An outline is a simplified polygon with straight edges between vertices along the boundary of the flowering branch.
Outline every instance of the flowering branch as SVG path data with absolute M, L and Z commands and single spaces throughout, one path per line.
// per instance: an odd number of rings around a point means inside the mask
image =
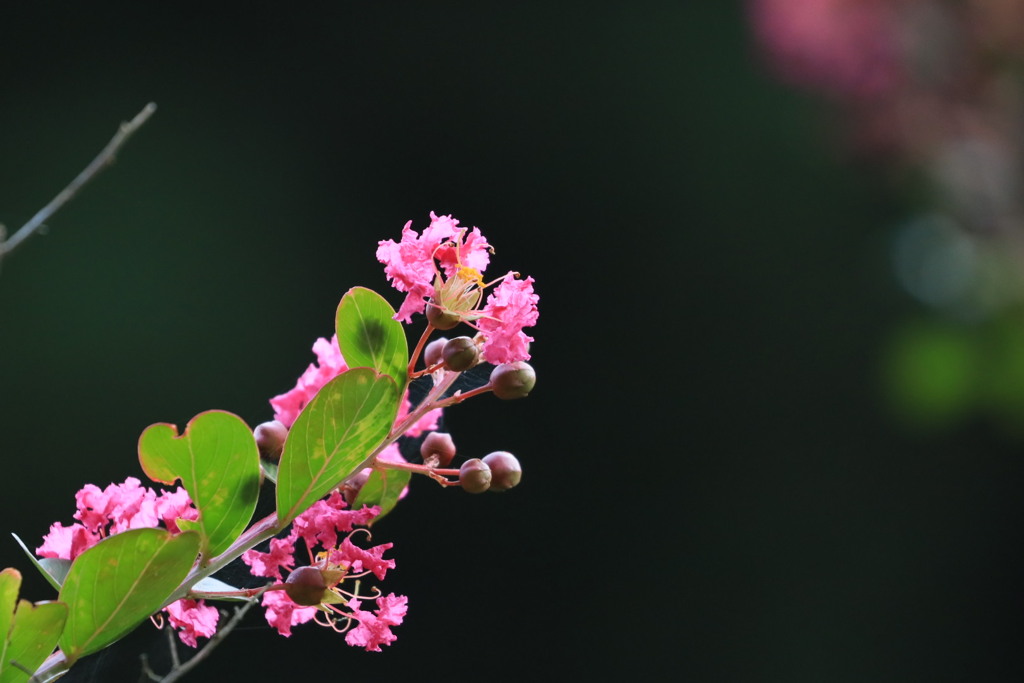
M 359 586 L 371 574 L 380 582 L 396 563 L 385 555 L 392 543 L 373 545 L 368 527 L 390 511 L 406 494 L 412 473 L 473 493 L 508 490 L 519 483 L 522 469 L 514 455 L 500 450 L 451 468 L 456 451 L 452 435 L 437 431 L 442 408 L 488 391 L 500 399 L 524 398 L 535 381 L 523 328 L 534 325 L 537 315 L 531 277 L 521 281 L 514 272 L 486 285 L 481 275 L 489 246 L 475 227 L 471 233 L 450 217 L 434 216 L 422 238 L 406 227 L 401 245 L 381 241 L 378 256 L 397 288 L 409 294 L 399 314 L 376 291 L 355 287 L 338 304 L 334 337 L 313 344 L 318 361 L 303 373 L 294 389 L 271 399 L 275 419 L 251 429 L 241 418 L 223 411 L 200 412 L 180 433 L 177 426 L 159 422 L 145 429 L 138 442 L 139 463 L 150 480 L 179 488 L 157 493 L 132 477 L 102 489 L 89 483 L 76 494 L 77 511 L 72 526 L 54 523 L 32 560 L 58 590 L 58 601 L 36 605 L 34 614 L 16 619 L 10 629 L 1 621 L 12 613 L 21 578 L 15 569 L 0 571 L 0 634 L 8 632 L 8 651 L 32 650 L 36 680 L 52 680 L 81 658 L 110 645 L 154 613 L 165 612 L 170 629 L 187 645 L 198 648 L 197 638 L 213 638 L 197 657 L 182 665 L 172 647 L 173 671 L 162 679 L 142 664 L 151 680 L 174 681 L 197 664 L 242 617 L 238 612 L 228 626 L 217 629 L 220 612 L 204 600 L 260 597 L 269 624 L 288 637 L 293 626 L 312 621 L 344 634 L 347 644 L 375 652 L 397 639 L 391 628 L 404 622 L 409 598 Z M 239 557 L 253 575 L 275 580 L 252 590 L 228 585 L 211 576 Z M 496 364 L 485 386 L 450 394 L 458 378 L 483 360 Z M 429 322 L 410 359 L 405 330 L 399 320 L 424 311 Z M 260 485 L 274 485 L 277 511 L 251 524 Z M 408 393 L 410 381 L 426 372 L 433 386 L 415 407 Z M 471 325 L 477 335 L 426 341 L 434 329 L 450 330 L 460 323 Z M 407 462 L 397 441 L 416 438 L 423 464 Z M 497 286 L 483 304 L 483 288 Z M 415 372 L 421 354 L 426 371 Z
M 0 225 L 0 261 L 33 234 L 39 231 L 44 226 L 45 222 L 76 195 L 79 190 L 108 166 L 114 163 L 116 155 L 128 140 L 149 118 L 156 110 L 156 104 L 151 102 L 146 105 L 131 121 L 122 123 L 118 131 L 110 141 L 85 169 L 80 172 L 61 192 L 12 235 L 5 239 L 4 229 Z

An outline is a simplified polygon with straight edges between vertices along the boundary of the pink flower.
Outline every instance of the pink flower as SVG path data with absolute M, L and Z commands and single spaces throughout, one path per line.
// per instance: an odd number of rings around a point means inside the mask
M 174 493 L 162 493 L 158 496 L 153 490 L 142 486 L 138 479 L 130 477 L 120 484 L 111 484 L 102 490 L 92 484 L 87 484 L 76 493 L 77 508 L 74 517 L 83 523 L 66 527 L 58 522 L 52 525 L 42 544 L 36 551 L 41 557 L 55 557 L 72 560 L 103 538 L 129 529 L 157 527 L 162 520 L 173 534 L 181 531 L 173 521 L 178 518 L 197 519 L 198 513 L 184 490 L 179 487 Z
M 324 338 L 317 339 L 313 346 L 313 350 L 317 357 L 317 364 L 311 364 L 298 380 L 296 386 L 290 391 L 272 398 L 270 402 L 275 411 L 275 419 L 290 428 L 301 411 L 326 383 L 348 368 L 341 354 L 335 334 L 329 341 Z
M 411 227 L 411 220 L 404 226 L 400 243 L 389 240 L 379 242 L 377 257 L 380 262 L 385 264 L 385 274 L 399 292 L 407 292 L 407 296 L 395 316 L 396 320 L 409 323 L 412 315 L 425 312 L 426 300 L 436 296 L 435 284 L 439 281 L 438 265 L 443 270 L 447 278 L 451 279 L 461 272 L 474 272 L 476 279 L 489 262 L 490 246 L 477 228 L 472 229 L 458 228 L 458 221 L 450 216 L 438 217 L 431 211 L 431 225 L 419 236 Z
M 338 548 L 332 551 L 329 558 L 331 564 L 348 567 L 354 573 L 361 573 L 365 571 L 370 571 L 380 580 L 384 579 L 388 569 L 393 569 L 396 565 L 395 560 L 383 559 L 382 554 L 393 547 L 392 543 L 381 544 L 368 549 L 364 549 L 354 545 L 347 536 Z
M 155 514 L 165 526 L 169 530 L 174 533 L 181 533 L 177 523 L 177 519 L 192 520 L 197 520 L 199 515 L 198 510 L 194 507 L 186 490 L 179 486 L 172 492 L 163 492 L 156 497 L 155 504 Z
M 379 506 L 365 506 L 359 510 L 346 510 L 347 505 L 340 491 L 333 491 L 327 499 L 318 501 L 293 521 L 293 533 L 304 541 L 309 549 L 319 544 L 326 548 L 336 546 L 339 532 L 347 533 L 352 531 L 354 527 L 367 525 L 380 511 Z
M 361 623 L 346 634 L 346 642 L 350 645 L 364 648 L 368 651 L 381 651 L 380 644 L 388 645 L 398 638 L 391 632 L 390 627 L 401 624 L 407 612 L 407 597 L 390 594 L 377 598 L 377 608 L 374 614 L 361 609 L 361 601 L 355 599 L 349 600 L 347 605 L 355 617 Z
M 78 509 L 74 517 L 82 521 L 86 527 L 95 532 L 108 523 L 112 525 L 110 531 L 114 533 L 135 528 L 149 528 L 157 526 L 158 521 L 155 511 L 156 493 L 152 490 L 141 486 L 140 479 L 129 477 L 121 484 L 110 484 L 102 491 L 94 485 L 88 483 L 75 495 Z
M 538 297 L 533 290 L 534 279 L 516 280 L 517 274 L 510 271 L 490 294 L 484 307 L 479 307 L 485 285 L 481 274 L 490 261 L 491 247 L 477 228 L 470 230 L 457 227 L 457 222 L 449 216 L 440 218 L 431 212 L 431 224 L 420 237 L 406 223 L 400 244 L 390 240 L 379 242 L 377 257 L 385 266 L 385 272 L 395 288 L 408 293 L 395 318 L 403 322 L 410 322 L 412 314 L 424 312 L 428 304 L 447 314 L 453 314 L 481 332 L 483 339 L 481 350 L 484 360 L 497 364 L 530 359 L 528 344 L 532 339 L 521 330 L 536 323 Z
M 281 566 L 290 567 L 295 565 L 294 555 L 295 551 L 294 543 L 297 537 L 294 531 L 282 539 L 272 538 L 269 543 L 269 552 L 266 553 L 254 550 L 245 551 L 240 558 L 250 567 L 251 574 L 255 576 L 282 579 L 280 571 Z
M 290 638 L 292 626 L 308 622 L 313 619 L 319 609 L 315 606 L 309 607 L 299 606 L 290 599 L 283 590 L 263 592 L 262 605 L 266 608 L 265 615 L 268 623 L 277 629 L 280 634 Z
M 72 560 L 87 549 L 100 541 L 102 537 L 97 533 L 91 532 L 83 525 L 76 523 L 67 528 L 58 522 L 51 525 L 49 533 L 43 537 L 43 544 L 36 549 L 36 554 L 40 557 L 56 558 L 68 560 Z
M 170 604 L 166 609 L 170 623 L 173 628 L 181 629 L 178 635 L 182 642 L 194 648 L 197 647 L 197 636 L 212 637 L 216 632 L 219 613 L 216 608 L 208 606 L 202 601 L 183 599 Z
M 900 85 L 905 73 L 901 50 L 898 19 L 898 4 L 884 0 L 805 0 L 799 3 L 788 0 L 750 0 L 750 14 L 760 41 L 783 77 L 794 84 L 825 90 L 837 96 L 871 98 L 888 93 Z
M 525 327 L 533 326 L 538 318 L 537 305 L 539 298 L 533 291 L 534 278 L 528 277 L 524 280 L 515 279 L 514 274 L 510 272 L 488 297 L 482 316 L 475 324 L 484 336 L 484 341 L 481 349 L 483 358 L 490 363 L 499 364 L 531 359 L 527 346 L 533 339 L 521 331 Z

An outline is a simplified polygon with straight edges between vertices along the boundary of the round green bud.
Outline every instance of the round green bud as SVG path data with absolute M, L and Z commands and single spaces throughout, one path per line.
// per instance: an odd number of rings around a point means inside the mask
M 516 486 L 521 481 L 522 469 L 517 458 L 509 452 L 499 451 L 485 456 L 482 461 L 490 468 L 492 476 L 490 490 L 498 492 L 506 491 Z
M 456 448 L 452 437 L 449 433 L 431 432 L 426 436 L 421 444 L 420 451 L 425 462 L 431 456 L 437 456 L 439 467 L 445 467 L 449 464 L 456 453 Z
M 528 395 L 535 385 L 536 379 L 536 374 L 532 366 L 522 360 L 512 363 L 497 365 L 490 375 L 490 382 L 494 395 L 501 399 L 508 400 L 522 398 Z
M 440 337 L 426 345 L 424 352 L 424 361 L 427 367 L 435 365 L 443 360 L 442 352 L 444 347 L 448 340 L 446 337 Z
M 320 569 L 312 566 L 304 566 L 296 569 L 290 573 L 285 582 L 285 591 L 291 600 L 300 606 L 313 606 L 321 604 L 327 586 Z
M 260 423 L 254 430 L 254 435 L 261 458 L 274 462 L 280 459 L 284 444 L 288 434 L 288 429 L 277 420 Z
M 479 347 L 469 336 L 461 336 L 450 340 L 444 345 L 442 353 L 446 368 L 456 372 L 460 372 L 470 369 L 479 363 L 480 355 Z
M 471 459 L 464 462 L 460 469 L 459 481 L 464 490 L 470 493 L 481 493 L 488 490 L 490 486 L 492 476 L 491 471 L 487 464 L 480 459 Z
M 426 307 L 426 317 L 428 321 L 434 328 L 442 331 L 451 329 L 455 327 L 461 322 L 461 318 L 456 314 L 446 311 L 432 303 L 428 303 Z

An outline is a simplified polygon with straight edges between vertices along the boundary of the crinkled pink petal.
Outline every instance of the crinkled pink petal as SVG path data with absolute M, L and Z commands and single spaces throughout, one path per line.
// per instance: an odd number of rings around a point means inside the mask
M 269 624 L 277 629 L 280 634 L 290 638 L 292 626 L 307 622 L 313 619 L 317 611 L 316 607 L 307 607 L 299 606 L 290 599 L 284 591 L 276 590 L 263 593 L 262 605 L 266 608 L 265 616 Z
M 424 313 L 426 300 L 435 295 L 434 282 L 437 271 L 435 260 L 440 245 L 459 234 L 458 221 L 450 216 L 438 216 L 431 211 L 431 222 L 421 235 L 411 229 L 411 220 L 403 227 L 401 241 L 396 243 L 392 240 L 380 241 L 376 255 L 378 260 L 385 265 L 385 275 L 396 290 L 408 293 L 396 314 L 395 319 L 406 323 L 411 322 L 412 315 Z M 484 239 L 481 245 L 477 239 L 466 256 L 474 262 L 480 262 L 481 258 L 477 251 L 488 248 Z M 452 271 L 451 265 L 445 265 L 446 270 Z
M 359 510 L 349 510 L 340 491 L 333 491 L 327 499 L 318 501 L 293 521 L 293 533 L 304 540 L 308 548 L 320 545 L 327 549 L 336 545 L 339 532 L 344 533 L 352 531 L 355 526 L 366 526 L 380 511 L 379 506 L 365 506 Z
M 540 298 L 533 291 L 534 278 L 528 277 L 524 280 L 515 279 L 511 271 L 489 295 L 481 317 L 476 324 L 485 337 L 481 350 L 482 356 L 486 361 L 494 364 L 509 363 L 529 359 L 528 344 L 534 339 L 525 334 L 521 329 L 534 325 L 538 318 L 537 304 Z
M 67 527 L 58 522 L 51 525 L 49 533 L 43 537 L 43 544 L 35 550 L 38 557 L 72 560 L 87 549 L 102 540 L 99 535 L 90 531 L 81 524 L 75 523 Z
M 392 542 L 365 549 L 355 546 L 349 538 L 345 538 L 340 546 L 331 552 L 329 561 L 334 564 L 348 566 L 353 573 L 360 573 L 364 571 L 371 571 L 379 580 L 383 580 L 388 569 L 393 569 L 396 565 L 395 560 L 385 559 L 381 555 L 393 546 Z
M 99 487 L 93 484 L 85 484 L 75 495 L 77 510 L 73 517 L 82 522 L 85 527 L 94 533 L 109 524 L 110 520 L 108 516 L 109 498 Z
M 411 220 L 403 229 L 400 242 L 396 243 L 392 240 L 380 241 L 376 255 L 379 261 L 385 265 L 385 275 L 392 282 L 392 286 L 399 291 L 406 292 L 410 291 L 417 285 L 432 285 L 436 273 L 433 254 L 442 238 L 437 237 L 445 231 L 426 229 L 423 236 L 411 229 Z
M 392 594 L 377 599 L 378 608 L 372 613 L 361 609 L 361 600 L 350 600 L 347 605 L 355 618 L 359 621 L 359 625 L 346 633 L 346 641 L 350 646 L 363 647 L 368 651 L 381 651 L 380 645 L 388 645 L 398 638 L 391 632 L 390 627 L 401 623 L 406 613 L 407 601 L 406 596 L 396 596 Z
M 378 607 L 376 611 L 378 618 L 390 625 L 400 625 L 407 613 L 408 605 L 408 596 L 391 594 L 379 597 L 376 600 Z
M 426 301 L 434 295 L 435 291 L 432 284 L 417 284 L 410 289 L 406 297 L 396 313 L 393 319 L 406 323 L 410 323 L 413 315 L 424 313 L 426 306 Z
M 142 486 L 138 478 L 128 477 L 122 484 L 111 484 L 101 491 L 95 485 L 87 484 L 76 495 L 77 510 L 74 517 L 83 521 L 84 525 L 92 531 L 97 531 L 106 524 L 110 523 L 110 533 L 117 533 L 132 528 L 155 527 L 159 521 L 155 513 L 154 502 L 157 494 L 150 489 Z
M 170 604 L 166 609 L 172 627 L 180 630 L 178 635 L 182 642 L 194 648 L 197 647 L 197 637 L 211 637 L 215 634 L 219 616 L 218 609 L 207 605 L 202 601 L 183 599 Z
M 290 428 L 301 411 L 326 383 L 346 370 L 347 366 L 341 354 L 335 334 L 329 341 L 324 338 L 318 338 L 312 348 L 317 357 L 317 363 L 311 364 L 299 378 L 295 388 L 269 400 L 275 412 L 275 419 Z
M 198 520 L 198 511 L 194 506 L 186 490 L 179 486 L 172 492 L 165 491 L 159 494 L 155 501 L 155 514 L 171 533 L 180 533 L 180 529 L 177 524 L 177 519 Z
M 432 249 L 446 240 L 448 240 L 457 235 L 460 228 L 458 227 L 459 221 L 450 215 L 444 216 L 438 216 L 432 211 L 430 212 L 431 224 L 424 230 L 423 239 L 428 245 L 432 245 Z
M 279 569 L 283 566 L 295 566 L 294 554 L 295 550 L 294 543 L 297 537 L 294 531 L 286 537 L 281 539 L 274 538 L 270 540 L 268 553 L 252 550 L 245 551 L 241 557 L 242 561 L 250 567 L 250 572 L 255 576 L 283 579 Z

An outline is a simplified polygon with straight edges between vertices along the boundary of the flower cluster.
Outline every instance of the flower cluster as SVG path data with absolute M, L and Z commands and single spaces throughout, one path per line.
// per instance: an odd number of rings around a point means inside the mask
M 157 527 L 161 524 L 173 533 L 178 533 L 177 519 L 194 520 L 198 518 L 198 513 L 185 490 L 179 487 L 174 492 L 160 492 L 141 486 L 140 480 L 130 477 L 120 484 L 110 484 L 104 490 L 90 483 L 75 494 L 77 510 L 72 517 L 80 521 L 67 527 L 58 522 L 51 525 L 49 533 L 44 536 L 43 543 L 35 552 L 41 557 L 71 560 L 106 537 L 129 529 Z
M 437 432 L 443 409 L 489 391 L 502 401 L 525 397 L 535 385 L 535 373 L 528 363 L 530 338 L 523 330 L 536 324 L 538 296 L 533 292 L 534 279 L 510 272 L 486 284 L 482 275 L 493 251 L 478 229 L 460 228 L 456 219 L 431 213 L 431 224 L 420 236 L 406 224 L 400 242 L 381 241 L 377 253 L 392 284 L 407 295 L 395 318 L 408 323 L 414 314 L 425 313 L 428 323 L 412 353 L 388 371 L 404 386 L 419 379 L 433 384 L 415 407 L 406 391 L 398 403 L 395 420 L 387 434 L 380 423 L 378 442 L 363 444 L 362 470 L 331 471 L 329 481 L 310 474 L 303 483 L 329 493 L 292 519 L 297 507 L 287 513 L 292 522 L 286 529 L 272 514 L 193 561 L 185 581 L 169 596 L 182 597 L 164 608 L 166 621 L 191 648 L 216 634 L 220 613 L 201 599 L 261 598 L 267 622 L 286 637 L 295 625 L 313 621 L 345 634 L 347 644 L 377 652 L 397 639 L 391 629 L 404 621 L 409 601 L 405 596 L 359 588 L 369 575 L 382 582 L 396 562 L 384 556 L 393 544 L 358 544 L 372 539 L 367 527 L 404 497 L 412 474 L 424 475 L 445 487 L 460 487 L 464 492 L 505 491 L 519 484 L 522 470 L 515 456 L 500 450 L 453 467 L 457 452 L 451 435 Z M 105 538 L 130 529 L 165 527 L 173 536 L 181 533 L 180 522 L 201 517 L 185 488 L 159 493 L 130 478 L 102 489 L 90 483 L 76 494 L 75 524 L 54 523 L 36 551 L 39 556 L 71 562 Z M 290 476 L 312 462 L 317 445 L 287 447 L 288 432 L 324 386 L 350 369 L 335 337 L 317 339 L 312 348 L 317 360 L 303 372 L 292 389 L 270 399 L 275 419 L 257 426 L 245 448 L 258 450 L 261 464 L 251 457 L 249 474 L 239 468 L 237 482 L 276 482 L 274 463 L 284 457 Z M 205 477 L 224 477 L 207 442 L 239 444 L 249 428 L 236 416 L 212 411 L 190 422 L 181 438 L 189 440 L 191 465 Z M 253 575 L 277 582 L 252 588 L 212 590 L 201 582 L 239 557 Z M 146 445 L 168 433 L 165 424 L 140 439 L 140 459 L 146 472 L 162 481 L 189 480 L 163 472 Z M 203 514 L 225 521 L 251 519 L 256 500 L 250 498 L 251 508 L 241 504 L 227 511 L 217 503 L 199 504 Z M 487 383 L 470 389 L 454 388 L 458 378 L 483 360 L 495 364 Z M 462 322 L 475 329 L 476 335 L 428 340 L 435 331 L 451 329 Z M 406 461 L 398 445 L 406 438 L 417 438 L 422 463 Z M 102 550 L 118 551 L 115 544 L 103 546 L 80 560 L 79 568 L 91 559 L 107 568 L 114 565 Z M 393 393 L 375 417 L 396 410 Z M 378 311 L 376 324 L 400 330 Z M 345 297 L 380 296 L 357 289 Z
M 335 491 L 327 499 L 319 501 L 294 520 L 290 532 L 283 538 L 271 539 L 267 553 L 251 549 L 241 556 L 253 575 L 284 580 L 298 576 L 297 570 L 316 568 L 320 583 L 312 600 L 294 600 L 288 583 L 277 585 L 278 590 L 269 590 L 262 595 L 267 622 L 285 636 L 291 636 L 291 627 L 312 620 L 340 631 L 347 630 L 346 641 L 352 645 L 375 651 L 395 640 L 390 627 L 401 623 L 406 611 L 407 598 L 403 596 L 377 596 L 377 608 L 373 613 L 360 609 L 362 603 L 357 594 L 338 588 L 342 582 L 373 574 L 379 580 L 383 580 L 388 570 L 395 567 L 395 561 L 382 557 L 394 544 L 387 543 L 363 549 L 351 540 L 357 532 L 370 533 L 355 527 L 367 525 L 381 510 L 375 506 L 349 511 L 341 492 Z M 296 544 L 301 539 L 306 549 L 310 565 L 299 567 L 295 558 Z M 282 575 L 282 568 L 289 573 L 289 578 Z
M 376 258 L 385 265 L 385 274 L 397 290 L 408 294 L 394 318 L 405 323 L 411 322 L 412 315 L 426 312 L 429 317 L 450 319 L 451 327 L 461 321 L 479 331 L 482 359 L 495 364 L 529 360 L 528 343 L 534 340 L 523 332 L 523 328 L 536 325 L 538 296 L 533 291 L 534 278 L 518 279 L 518 274 L 512 271 L 490 283 L 484 283 L 482 273 L 490 262 L 491 246 L 476 227 L 470 229 L 458 226 L 458 221 L 450 216 L 438 216 L 431 211 L 431 222 L 421 235 L 411 228 L 411 220 L 404 226 L 400 241 L 387 240 L 379 242 Z M 479 305 L 485 289 L 494 286 L 483 306 Z
M 109 485 L 103 490 L 92 484 L 87 484 L 75 495 L 77 508 L 73 516 L 78 522 L 66 527 L 59 522 L 52 524 L 36 552 L 40 557 L 72 560 L 104 538 L 131 529 L 164 527 L 172 533 L 181 533 L 176 520 L 197 520 L 198 511 L 183 488 L 158 493 L 149 488 L 141 486 L 140 480 L 130 476 L 122 483 Z M 179 631 L 180 640 L 193 647 L 197 647 L 197 636 L 210 637 L 215 633 L 219 615 L 218 609 L 205 605 L 202 601 L 180 600 L 165 608 L 171 625 Z

